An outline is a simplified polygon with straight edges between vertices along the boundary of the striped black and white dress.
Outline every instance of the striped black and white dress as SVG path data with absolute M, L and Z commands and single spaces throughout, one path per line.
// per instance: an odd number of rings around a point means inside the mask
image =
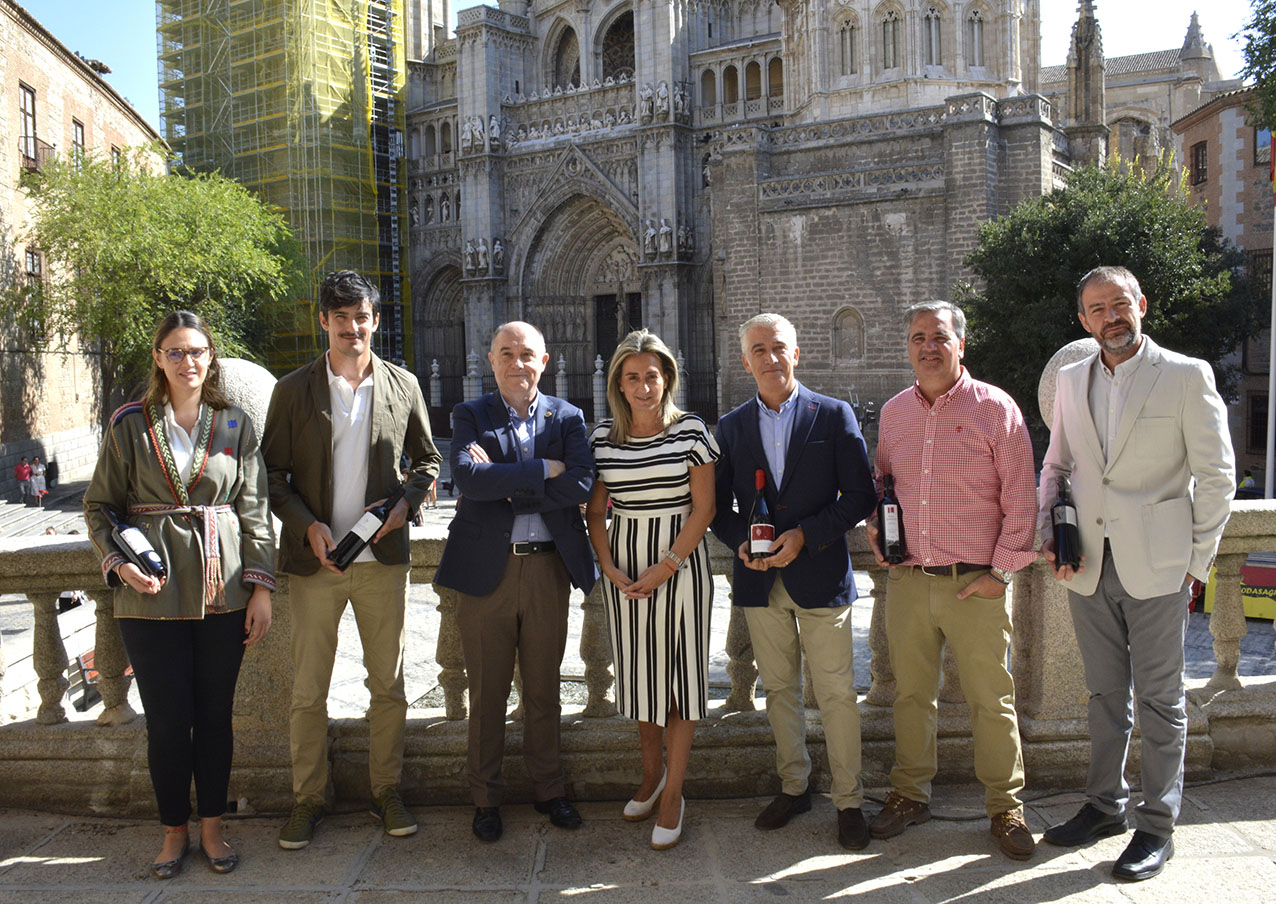
M 707 712 L 709 646 L 713 585 L 706 543 L 703 539 L 682 568 L 647 599 L 627 600 L 609 580 L 603 583 L 617 687 L 617 704 L 623 715 L 664 726 L 675 702 L 683 719 L 698 720 Z M 608 542 L 615 565 L 633 579 L 665 557 L 692 508 L 688 468 L 718 460 L 718 446 L 701 418 L 685 413 L 662 434 L 617 445 L 608 439 L 612 420 L 599 422 L 590 437 L 599 479 L 605 484 L 613 503 Z

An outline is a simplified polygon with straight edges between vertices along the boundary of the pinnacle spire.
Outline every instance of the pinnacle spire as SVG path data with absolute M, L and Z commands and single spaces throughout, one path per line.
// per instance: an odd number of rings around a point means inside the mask
M 1191 16 L 1189 27 L 1179 56 L 1180 60 L 1197 59 L 1212 59 L 1212 47 L 1205 43 L 1199 21 L 1198 14 L 1194 11 Z

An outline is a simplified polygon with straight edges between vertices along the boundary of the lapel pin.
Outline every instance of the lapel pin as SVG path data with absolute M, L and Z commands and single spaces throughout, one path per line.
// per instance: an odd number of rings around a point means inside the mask
M 234 450 L 230 447 L 224 447 L 223 453 L 228 456 L 233 456 Z
M 546 419 L 550 418 L 553 414 L 553 410 L 547 409 L 544 415 Z
M 227 426 L 232 429 L 237 427 L 237 419 L 229 419 L 227 422 Z

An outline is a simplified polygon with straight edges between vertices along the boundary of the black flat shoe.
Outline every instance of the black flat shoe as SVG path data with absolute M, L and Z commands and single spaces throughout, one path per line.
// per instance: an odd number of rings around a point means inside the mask
M 219 874 L 224 874 L 232 872 L 239 864 L 239 856 L 229 844 L 226 846 L 231 849 L 229 854 L 223 857 L 213 858 L 203 846 L 201 841 L 200 849 L 212 871 Z
M 792 795 L 782 792 L 774 798 L 770 804 L 761 812 L 755 820 L 755 827 L 762 830 L 773 830 L 785 826 L 793 816 L 807 812 L 811 809 L 811 796 L 809 788 L 798 795 Z
M 491 843 L 499 840 L 503 832 L 503 824 L 498 807 L 477 807 L 472 825 L 473 834 L 481 841 Z
M 549 815 L 551 824 L 561 829 L 577 829 L 584 823 L 578 812 L 566 797 L 560 796 L 544 802 L 538 801 L 534 803 L 535 810 L 539 813 Z
M 1050 844 L 1067 847 L 1079 846 L 1100 838 L 1123 833 L 1128 829 L 1125 814 L 1111 815 L 1104 813 L 1088 802 L 1070 819 L 1048 828 L 1042 838 Z
M 1152 878 L 1160 873 L 1174 852 L 1172 838 L 1159 836 L 1136 829 L 1128 846 L 1115 863 L 1111 874 L 1116 878 L 1131 881 L 1138 881 Z
M 189 852 L 189 843 L 177 858 L 162 862 L 153 862 L 150 866 L 151 873 L 156 879 L 165 880 L 173 878 L 181 872 L 186 858 Z

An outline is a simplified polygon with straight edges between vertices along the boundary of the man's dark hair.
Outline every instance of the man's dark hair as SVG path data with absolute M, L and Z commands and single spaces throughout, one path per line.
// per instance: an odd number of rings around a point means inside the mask
M 1082 303 L 1082 296 L 1087 287 L 1092 283 L 1116 285 L 1128 290 L 1137 301 L 1143 294 L 1136 276 L 1128 269 L 1122 266 L 1105 266 L 1094 267 L 1082 277 L 1077 286 L 1076 297 L 1078 313 L 1084 314 L 1084 309 Z
M 358 272 L 351 270 L 340 270 L 329 273 L 324 279 L 320 287 L 319 298 L 321 310 L 326 313 L 336 309 L 348 307 L 358 307 L 364 300 L 369 302 L 374 316 L 379 316 L 380 304 L 380 297 L 378 289 Z

